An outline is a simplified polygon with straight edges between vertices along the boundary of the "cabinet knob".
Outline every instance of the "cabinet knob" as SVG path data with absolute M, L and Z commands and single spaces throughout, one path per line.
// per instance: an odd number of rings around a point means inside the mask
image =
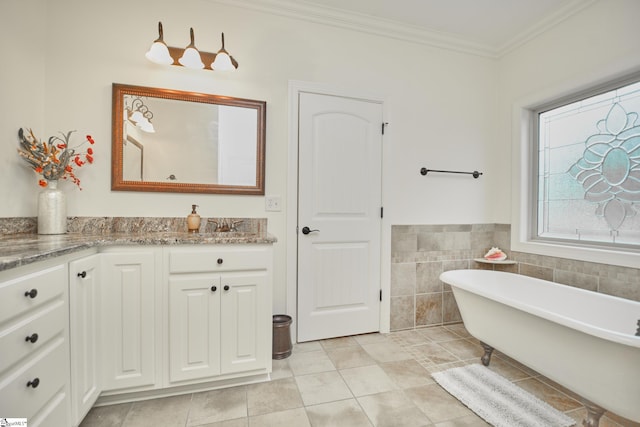
M 34 288 L 29 291 L 26 291 L 24 295 L 25 297 L 29 297 L 33 299 L 34 298 L 36 297 L 38 293 L 37 289 Z
M 88 275 L 87 274 L 86 271 L 82 271 L 82 272 L 77 273 L 77 277 L 84 278 Z
M 212 292 L 216 292 L 217 290 L 217 286 L 212 286 L 211 289 Z
M 40 382 L 39 378 L 36 378 L 32 380 L 27 382 L 27 387 L 31 387 L 35 389 L 36 388 L 38 387 Z
M 27 342 L 35 343 L 38 339 L 39 338 L 37 333 L 33 333 L 32 335 L 26 337 L 25 340 Z
M 227 285 L 226 285 L 222 288 L 226 291 L 227 291 L 231 288 Z
M 217 260 L 217 264 L 223 264 L 223 260 L 222 258 L 218 258 Z

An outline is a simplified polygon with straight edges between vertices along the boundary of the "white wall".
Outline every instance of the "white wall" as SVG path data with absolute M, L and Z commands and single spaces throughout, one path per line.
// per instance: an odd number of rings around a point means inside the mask
M 17 127 L 32 127 L 42 138 L 60 130 L 77 129 L 80 137 L 88 132 L 95 137 L 95 164 L 79 171 L 84 191 L 68 187 L 69 216 L 187 216 L 191 204 L 198 204 L 200 215 L 268 217 L 269 231 L 280 239 L 275 248 L 275 311 L 285 309 L 285 274 L 286 206 L 287 202 L 288 80 L 326 83 L 384 97 L 389 134 L 384 143 L 392 146 L 385 161 L 386 212 L 391 223 L 493 222 L 492 209 L 486 202 L 496 172 L 488 168 L 491 152 L 495 62 L 483 58 L 262 13 L 200 0 L 178 2 L 132 1 L 89 2 L 80 0 L 3 0 L 0 4 L 1 25 L 0 38 L 6 46 L 2 71 L 3 86 L 10 82 L 10 90 L 0 98 L 3 114 L 0 130 L 3 145 L 0 172 L 20 184 L 4 187 L 0 217 L 35 216 L 36 178 L 15 154 Z M 267 101 L 266 194 L 283 196 L 283 212 L 264 212 L 264 197 L 244 196 L 118 192 L 110 191 L 111 89 L 112 82 L 212 93 Z M 197 47 L 207 52 L 219 49 L 220 32 L 225 31 L 226 47 L 241 65 L 233 75 L 159 66 L 145 60 L 144 53 L 157 35 L 157 21 L 163 21 L 165 41 L 172 46 L 187 45 L 189 27 L 194 27 Z M 435 168 L 476 169 L 486 172 L 486 179 L 425 178 L 418 174 L 421 166 Z
M 0 40 L 4 60 L 0 72 L 1 93 L 0 135 L 1 217 L 35 216 L 36 177 L 16 155 L 18 127 L 32 127 L 43 138 L 61 130 L 78 129 L 78 141 L 89 132 L 96 139 L 94 164 L 79 171 L 84 191 L 67 186 L 70 216 L 186 216 L 196 203 L 202 216 L 268 217 L 269 231 L 280 239 L 275 246 L 274 311 L 284 311 L 286 300 L 286 216 L 287 201 L 288 80 L 324 83 L 356 91 L 376 94 L 385 99 L 385 120 L 390 122 L 385 139 L 384 192 L 386 224 L 409 224 L 509 222 L 511 169 L 509 162 L 511 138 L 511 105 L 517 98 L 578 78 L 630 66 L 628 56 L 640 57 L 639 30 L 640 2 L 633 0 L 602 0 L 499 61 L 243 9 L 204 0 L 188 0 L 180 2 L 130 1 L 90 2 L 79 0 L 3 0 L 0 4 Z M 113 82 L 201 92 L 267 101 L 266 194 L 283 197 L 283 212 L 264 212 L 264 197 L 130 192 L 110 191 L 111 113 L 111 86 Z M 194 27 L 197 47 L 207 52 L 219 49 L 220 32 L 225 31 L 226 47 L 241 64 L 237 72 L 230 74 L 158 66 L 145 60 L 144 53 L 157 35 L 157 22 L 163 21 L 165 41 L 172 46 L 187 45 L 189 27 Z M 420 176 L 419 169 L 424 166 L 435 169 L 478 170 L 486 174 L 478 180 L 448 175 Z
M 512 117 L 525 107 L 538 105 L 566 94 L 583 90 L 630 73 L 640 71 L 640 27 L 637 22 L 640 15 L 640 2 L 636 0 L 601 0 L 515 51 L 500 60 L 499 65 L 500 96 L 496 112 L 497 139 L 505 153 L 514 153 L 514 167 L 500 170 L 503 180 L 512 182 L 514 186 L 512 201 L 513 219 L 506 215 L 499 218 L 499 222 L 512 222 L 512 249 L 565 258 L 572 258 L 617 265 L 638 266 L 638 255 L 592 250 L 577 251 L 560 246 L 524 243 L 526 220 L 524 216 L 528 211 L 519 203 L 521 189 L 527 178 L 520 180 L 522 168 L 519 159 L 524 151 L 519 137 L 521 120 Z
M 36 131 L 43 129 L 45 117 L 44 108 L 45 99 L 46 45 L 46 0 L 27 1 L 11 0 L 0 2 L 0 52 L 2 56 L 2 66 L 0 66 L 0 184 L 0 217 L 23 216 L 35 216 L 38 187 L 34 173 L 25 167 L 26 163 L 17 155 L 18 141 L 18 128 L 23 127 L 31 127 Z

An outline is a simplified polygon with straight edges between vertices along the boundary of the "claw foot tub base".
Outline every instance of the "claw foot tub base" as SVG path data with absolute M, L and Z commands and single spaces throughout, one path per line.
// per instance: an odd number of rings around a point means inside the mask
M 595 404 L 584 399 L 582 399 L 582 403 L 585 407 L 587 411 L 587 417 L 583 420 L 582 425 L 585 427 L 598 427 L 600 419 L 606 410 Z
M 491 359 L 492 354 L 494 350 L 494 348 L 487 344 L 481 341 L 480 343 L 484 350 L 484 353 L 482 357 L 481 356 L 481 361 L 484 366 L 489 366 Z
M 604 410 L 636 422 L 640 422 L 640 370 L 637 365 L 640 358 L 640 338 L 635 334 L 640 302 L 619 298 L 517 274 L 490 270 L 452 270 L 441 274 L 440 279 L 451 286 L 466 329 L 474 337 L 481 342 L 485 352 L 481 359 L 484 366 L 489 364 L 493 348 L 541 374 L 576 394 L 584 400 L 588 415 L 582 425 L 588 427 L 597 427 Z

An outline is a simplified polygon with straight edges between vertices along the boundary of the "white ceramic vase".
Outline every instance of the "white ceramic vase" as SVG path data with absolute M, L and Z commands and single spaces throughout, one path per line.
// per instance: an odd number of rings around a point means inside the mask
M 52 180 L 47 182 L 47 187 L 42 190 L 39 195 L 38 200 L 37 234 L 65 234 L 67 230 L 66 196 L 64 192 L 58 188 L 58 180 Z

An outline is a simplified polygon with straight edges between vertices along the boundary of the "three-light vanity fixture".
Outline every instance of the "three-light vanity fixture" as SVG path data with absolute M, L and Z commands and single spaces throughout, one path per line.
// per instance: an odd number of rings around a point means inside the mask
M 155 40 L 147 53 L 145 54 L 146 58 L 155 63 L 166 65 L 173 65 L 196 69 L 205 69 L 219 71 L 233 70 L 238 68 L 238 62 L 225 50 L 224 43 L 224 33 L 222 33 L 222 48 L 216 53 L 211 53 L 198 50 L 195 46 L 193 28 L 190 29 L 190 44 L 184 49 L 167 46 L 163 39 L 163 32 L 162 23 L 159 21 L 158 26 L 159 37 Z

